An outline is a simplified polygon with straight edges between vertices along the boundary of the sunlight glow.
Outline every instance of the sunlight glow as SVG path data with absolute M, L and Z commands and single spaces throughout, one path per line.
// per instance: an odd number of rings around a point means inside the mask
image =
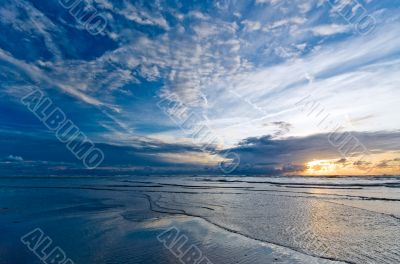
M 337 165 L 333 162 L 329 160 L 315 160 L 307 163 L 307 172 L 310 174 L 330 174 L 334 172 L 337 168 Z

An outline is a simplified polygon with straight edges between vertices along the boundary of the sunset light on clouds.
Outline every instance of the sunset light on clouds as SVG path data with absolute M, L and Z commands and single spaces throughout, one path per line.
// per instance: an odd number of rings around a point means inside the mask
M 21 103 L 21 99 L 34 89 L 41 89 L 90 140 L 103 146 L 104 160 L 97 170 L 107 174 L 122 170 L 141 175 L 149 168 L 160 173 L 219 173 L 218 164 L 222 162 L 234 163 L 228 174 L 311 174 L 399 174 L 400 168 L 397 161 L 400 157 L 399 104 L 400 37 L 398 33 L 400 18 L 395 2 L 389 1 L 368 1 L 368 13 L 359 14 L 362 23 L 352 23 L 343 12 L 347 6 L 338 7 L 327 1 L 213 1 L 186 3 L 174 1 L 92 1 L 99 14 L 97 28 L 86 28 L 60 4 L 18 0 L 8 2 L 0 8 L 3 39 L 0 43 L 1 91 L 1 132 L 3 142 L 1 170 L 12 171 L 16 168 L 23 174 L 32 166 L 43 169 L 45 174 L 80 171 L 82 165 L 65 148 L 49 149 L 57 140 Z M 364 150 L 343 154 L 343 145 L 330 142 L 331 134 L 344 134 Z M 366 172 L 358 169 L 367 163 L 375 169 Z M 20 161 L 6 161 L 9 155 L 21 157 Z M 50 165 L 44 170 L 43 161 Z M 56 9 L 60 16 L 52 16 Z M 178 104 L 181 112 L 175 112 Z M 185 129 L 189 122 L 193 127 Z M 335 162 L 345 159 L 346 163 Z M 26 41 L 18 41 L 23 36 Z

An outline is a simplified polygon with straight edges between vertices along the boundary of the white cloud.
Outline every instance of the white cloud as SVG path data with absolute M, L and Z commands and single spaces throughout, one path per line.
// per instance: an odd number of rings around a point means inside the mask
M 241 23 L 245 26 L 247 31 L 256 31 L 261 29 L 261 23 L 258 21 L 243 20 Z
M 0 59 L 9 63 L 17 67 L 20 71 L 29 76 L 31 80 L 42 84 L 48 86 L 56 86 L 61 90 L 89 104 L 100 106 L 104 104 L 98 100 L 92 97 L 65 83 L 60 83 L 59 80 L 54 79 L 50 78 L 39 68 L 33 65 L 31 65 L 21 60 L 19 60 L 13 57 L 8 53 L 1 49 L 0 50 Z
M 193 29 L 197 35 L 201 38 L 207 38 L 212 36 L 218 34 L 219 30 L 214 24 L 208 23 L 201 23 L 201 24 L 194 26 Z
M 199 11 L 192 11 L 188 13 L 189 18 L 190 17 L 192 17 L 202 20 L 207 20 L 211 18 L 207 15 Z
M 15 0 L 10 3 L 4 3 L 0 8 L 0 23 L 9 26 L 18 31 L 23 32 L 32 36 L 36 34 L 40 37 L 42 37 L 46 46 L 53 55 L 59 60 L 61 56 L 61 51 L 54 42 L 52 34 L 60 34 L 61 30 L 49 19 L 42 13 L 32 5 L 28 2 L 23 1 L 19 0 Z M 28 13 L 28 16 L 24 15 Z
M 275 121 L 285 120 L 296 125 L 292 134 L 311 133 L 312 122 L 299 124 L 300 113 L 294 112 L 293 102 L 310 90 L 305 75 L 318 76 L 313 84 L 326 89 L 319 95 L 321 100 L 342 89 L 342 85 L 357 87 L 359 92 L 383 89 L 388 93 L 394 88 L 396 64 L 382 70 L 369 64 L 374 60 L 381 60 L 398 49 L 399 41 L 392 28 L 376 36 L 350 40 L 340 44 L 334 43 L 330 46 L 322 46 L 320 50 L 313 47 L 313 35 L 328 36 L 351 31 L 349 26 L 336 24 L 319 24 L 324 13 L 317 13 L 312 16 L 304 16 L 315 2 L 295 1 L 294 5 L 277 0 L 256 0 L 257 4 L 283 4 L 278 6 L 255 6 L 263 11 L 261 17 L 228 5 L 231 17 L 218 16 L 211 10 L 210 14 L 194 11 L 184 14 L 177 10 L 164 9 L 154 6 L 151 11 L 137 4 L 123 1 L 123 8 L 116 7 L 106 0 L 95 0 L 104 8 L 138 24 L 165 29 L 148 34 L 129 27 L 117 20 L 117 16 L 109 21 L 114 41 L 118 42 L 118 48 L 109 51 L 94 59 L 88 60 L 72 59 L 41 61 L 29 64 L 0 49 L 0 58 L 20 69 L 34 80 L 43 81 L 89 104 L 97 106 L 112 106 L 114 93 L 128 84 L 139 83 L 138 79 L 149 81 L 162 81 L 164 85 L 161 95 L 172 91 L 177 93 L 186 104 L 207 115 L 211 123 L 228 142 L 234 142 L 249 136 L 264 135 L 270 132 L 263 124 L 266 120 Z M 39 33 L 46 37 L 45 33 L 54 29 L 51 21 L 38 11 L 34 14 L 35 21 L 41 21 L 39 28 L 32 28 L 24 22 L 16 20 L 15 28 L 31 33 Z M 352 92 L 344 92 L 333 101 L 327 103 L 352 112 L 343 102 L 348 102 L 346 98 L 356 99 Z M 53 36 L 49 33 L 46 44 L 55 55 L 57 46 Z M 165 17 L 166 12 L 176 18 L 177 25 L 169 24 Z M 314 53 L 300 60 L 296 59 L 300 54 L 314 48 Z M 3 7 L 3 17 L 12 19 L 15 11 L 9 12 Z M 379 76 L 388 80 L 380 89 L 378 84 Z M 279 64 L 272 58 L 271 54 L 280 56 Z M 240 23 L 246 28 L 244 32 L 238 30 Z M 371 68 L 360 69 L 360 65 L 371 65 Z M 232 95 L 231 91 L 236 92 L 242 98 Z M 386 93 L 379 99 L 388 100 Z M 275 17 L 286 17 L 277 21 Z M 245 33 L 259 31 L 255 34 Z
M 139 24 L 145 25 L 158 26 L 166 30 L 170 28 L 168 23 L 164 17 L 160 14 L 158 13 L 154 13 L 154 12 L 150 14 L 148 11 L 142 8 L 139 9 L 130 3 L 126 1 L 124 1 L 124 8 L 120 9 L 113 9 L 116 11 L 127 18 L 128 19 L 135 22 Z
M 327 36 L 334 35 L 336 34 L 349 32 L 351 29 L 352 28 L 348 25 L 332 24 L 328 24 L 324 25 L 320 25 L 313 28 L 311 30 L 315 35 L 322 36 Z
M 9 156 L 4 159 L 7 161 L 18 162 L 22 162 L 25 160 L 20 156 L 9 155 Z
M 272 22 L 272 23 L 263 27 L 263 31 L 267 31 L 281 27 L 291 25 L 291 24 L 298 25 L 304 24 L 307 20 L 307 19 L 303 17 L 295 16 L 295 17 L 284 19 Z
M 256 4 L 264 4 L 268 3 L 274 5 L 282 1 L 283 0 L 256 0 Z
M 321 103 L 339 124 L 343 123 L 348 130 L 367 131 L 373 131 L 378 125 L 380 130 L 391 130 L 398 129 L 399 124 L 396 115 L 400 111 L 399 104 L 395 103 L 400 94 L 396 85 L 400 82 L 400 61 L 393 56 L 400 51 L 400 38 L 397 32 L 397 25 L 391 25 L 381 29 L 376 34 L 365 37 L 359 37 L 342 42 L 324 46 L 310 55 L 301 59 L 290 60 L 283 64 L 265 68 L 237 74 L 234 79 L 230 79 L 229 85 L 222 83 L 218 86 L 209 87 L 206 94 L 212 94 L 211 90 L 220 89 L 218 96 L 208 97 L 211 106 L 209 118 L 211 127 L 228 142 L 234 144 L 244 138 L 252 136 L 260 136 L 274 132 L 262 127 L 263 123 L 283 120 L 293 125 L 293 130 L 288 134 L 293 136 L 308 135 L 320 132 L 316 124 L 315 118 L 309 118 L 295 107 L 295 103 L 299 101 L 307 95 L 312 94 L 317 101 Z M 345 117 L 356 118 L 366 114 L 375 116 L 373 122 L 356 123 L 350 127 Z M 310 77 L 314 76 L 314 83 L 309 83 Z M 231 91 L 235 92 L 238 96 L 233 95 Z

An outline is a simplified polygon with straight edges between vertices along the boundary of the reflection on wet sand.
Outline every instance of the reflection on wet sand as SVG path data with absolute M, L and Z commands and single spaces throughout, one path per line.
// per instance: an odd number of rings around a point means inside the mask
M 176 263 L 176 259 L 160 243 L 156 238 L 159 233 L 172 226 L 176 226 L 197 246 L 215 263 L 272 263 L 278 259 L 280 263 L 329 263 L 331 259 L 351 263 L 399 263 L 400 257 L 399 249 L 400 225 L 395 209 L 389 215 L 386 210 L 398 206 L 399 194 L 394 188 L 388 189 L 386 185 L 395 186 L 395 178 L 384 181 L 351 179 L 334 182 L 336 189 L 331 189 L 332 181 L 323 186 L 323 180 L 317 179 L 300 189 L 290 186 L 301 186 L 297 179 L 284 179 L 278 183 L 276 178 L 245 179 L 241 178 L 227 181 L 223 178 L 148 178 L 140 180 L 126 177 L 111 178 L 51 179 L 1 179 L 0 187 L 0 232 L 13 239 L 13 243 L 0 242 L 0 259 L 11 260 L 5 263 L 26 263 L 31 261 L 29 254 L 20 254 L 17 262 L 9 258 L 21 250 L 18 236 L 39 225 L 68 252 L 74 252 L 74 258 L 82 263 L 169 263 Z M 378 200 L 386 205 L 384 213 L 370 204 Z M 362 189 L 343 189 L 362 184 Z M 370 193 L 374 200 L 362 199 Z M 364 207 L 352 206 L 352 202 L 359 203 Z

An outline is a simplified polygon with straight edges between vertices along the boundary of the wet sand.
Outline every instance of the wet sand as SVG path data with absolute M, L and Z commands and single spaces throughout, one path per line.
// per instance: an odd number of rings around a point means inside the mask
M 397 212 L 400 196 L 392 184 L 398 179 L 390 179 L 385 183 L 391 186 L 390 191 L 385 190 L 386 186 L 365 186 L 366 182 L 336 181 L 336 187 L 328 183 L 297 184 L 294 178 L 290 183 L 267 179 L 185 178 L 140 178 L 116 177 L 112 178 L 0 178 L 0 263 L 42 263 L 20 240 L 21 236 L 36 228 L 40 228 L 76 263 L 180 263 L 179 252 L 183 253 L 191 247 L 195 247 L 212 263 L 336 263 L 340 261 L 347 263 L 399 263 L 399 245 L 400 223 Z M 156 237 L 173 227 L 179 230 L 179 236 L 187 238 L 180 251 L 171 251 Z

